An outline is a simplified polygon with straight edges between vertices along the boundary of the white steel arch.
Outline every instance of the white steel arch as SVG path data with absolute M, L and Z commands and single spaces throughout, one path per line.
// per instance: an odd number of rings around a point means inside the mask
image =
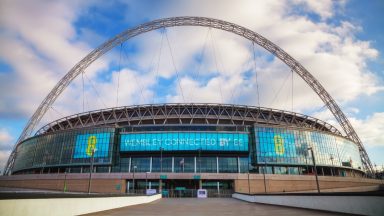
M 266 38 L 255 32 L 239 25 L 221 20 L 203 17 L 173 17 L 169 18 L 160 19 L 148 22 L 127 30 L 117 35 L 104 43 L 90 53 L 79 62 L 60 80 L 43 101 L 30 119 L 22 132 L 15 145 L 6 165 L 4 173 L 9 175 L 15 158 L 15 147 L 22 141 L 31 135 L 38 124 L 49 108 L 69 84 L 93 62 L 101 56 L 116 46 L 131 38 L 141 34 L 147 32 L 162 28 L 181 26 L 201 26 L 219 29 L 239 35 L 259 45 L 281 60 L 301 77 L 313 90 L 317 94 L 332 113 L 343 129 L 347 137 L 356 142 L 359 148 L 364 170 L 373 174 L 373 167 L 362 143 L 350 122 L 332 97 L 316 79 L 297 61 L 282 49 Z

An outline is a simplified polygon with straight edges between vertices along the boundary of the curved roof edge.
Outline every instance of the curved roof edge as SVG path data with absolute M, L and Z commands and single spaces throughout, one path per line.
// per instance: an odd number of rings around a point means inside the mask
M 121 126 L 144 125 L 186 124 L 220 124 L 243 125 L 264 124 L 291 126 L 329 132 L 339 135 L 342 135 L 339 130 L 327 122 L 305 115 L 293 112 L 283 110 L 261 107 L 230 104 L 198 103 L 170 103 L 168 104 L 152 104 L 125 106 L 89 111 L 68 116 L 49 123 L 38 130 L 35 135 L 38 135 L 58 131 L 80 128 L 85 128 L 99 126 Z

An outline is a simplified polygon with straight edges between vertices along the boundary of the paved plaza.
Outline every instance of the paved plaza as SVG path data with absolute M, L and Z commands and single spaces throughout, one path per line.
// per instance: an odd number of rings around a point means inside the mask
M 235 216 L 250 215 L 254 216 L 259 215 L 271 215 L 275 216 L 280 215 L 313 215 L 317 216 L 324 215 L 330 216 L 331 215 L 344 215 L 334 213 L 311 210 L 278 206 L 261 204 L 251 203 L 246 202 L 230 198 L 211 198 L 207 199 L 187 198 L 169 198 L 155 201 L 151 203 L 147 204 L 138 205 L 105 211 L 91 214 L 86 214 L 95 216 L 100 215 L 111 215 L 115 216 L 122 215 L 129 216 L 133 215 L 138 216 L 142 215 L 149 216 L 177 216 L 181 215 L 186 216 L 212 216 L 216 215 L 225 216 Z

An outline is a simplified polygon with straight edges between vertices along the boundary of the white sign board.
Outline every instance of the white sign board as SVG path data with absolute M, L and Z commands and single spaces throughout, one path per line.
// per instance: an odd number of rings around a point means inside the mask
M 146 195 L 152 195 L 156 194 L 156 189 L 146 189 Z
M 197 198 L 207 198 L 207 190 L 205 189 L 198 189 L 197 192 Z

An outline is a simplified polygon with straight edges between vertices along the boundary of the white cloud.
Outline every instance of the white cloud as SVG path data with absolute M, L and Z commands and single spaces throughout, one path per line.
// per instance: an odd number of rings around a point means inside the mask
M 12 144 L 14 139 L 8 131 L 9 130 L 3 129 L 5 128 L 0 128 L 0 167 L 1 171 L 0 173 L 2 173 L 2 169 L 4 168 L 10 154 Z
M 292 1 L 296 4 L 301 4 L 304 6 L 303 8 L 309 11 L 317 14 L 323 19 L 327 19 L 332 17 L 334 13 L 333 6 L 334 8 L 335 1 L 329 0 L 320 0 L 316 1 L 308 0 L 294 0 Z M 340 1 L 337 3 L 341 4 L 344 4 L 345 1 Z
M 13 139 L 13 138 L 9 132 L 5 129 L 4 128 L 0 128 L 0 150 L 9 150 L 9 144 Z
M 370 116 L 364 119 L 349 118 L 352 124 L 355 128 L 357 133 L 365 146 L 384 146 L 384 138 L 383 134 L 384 128 L 384 112 L 377 112 L 379 113 L 374 113 Z
M 52 1 L 35 1 L 31 2 L 17 1 L 4 1 L 1 8 L 0 23 L 2 30 L 0 34 L 0 42 L 2 49 L 0 49 L 0 58 L 9 65 L 11 69 L 0 73 L 0 116 L 4 118 L 13 118 L 18 117 L 25 118 L 30 117 L 44 98 L 55 85 L 64 75 L 68 71 L 92 49 L 86 41 L 78 40 L 78 31 L 88 39 L 93 33 L 84 29 L 78 30 L 74 27 L 73 23 L 77 18 L 80 11 L 89 4 L 81 1 L 70 1 L 66 2 Z M 106 61 L 99 61 L 92 65 L 88 71 L 88 77 L 95 77 L 95 72 L 106 66 Z
M 209 1 L 197 0 L 195 1 L 173 1 L 158 7 L 146 8 L 147 13 L 138 13 L 137 19 L 145 20 L 163 17 L 192 15 L 218 18 L 239 24 L 260 33 L 284 49 L 305 66 L 324 86 L 337 101 L 344 103 L 355 100 L 361 95 L 370 95 L 383 90 L 382 81 L 367 69 L 367 62 L 377 57 L 378 53 L 369 42 L 355 38 L 356 32 L 363 31 L 360 27 L 347 21 L 341 21 L 339 25 L 326 22 L 336 14 L 335 7 L 344 3 L 329 1 L 271 1 Z M 0 72 L 0 116 L 30 116 L 44 97 L 65 73 L 91 50 L 91 38 L 101 42 L 104 37 L 88 29 L 77 29 L 74 23 L 81 12 L 96 2 L 86 3 L 79 1 L 58 2 L 54 1 L 37 1 L 31 2 L 5 1 L 1 15 L 0 24 L 4 30 L 0 34 L 0 58 L 12 66 L 13 71 Z M 290 70 L 280 60 L 274 59 L 260 47 L 256 47 L 257 57 L 256 63 L 259 85 L 255 83 L 255 74 L 253 70 L 252 47 L 251 43 L 235 35 L 212 29 L 206 38 L 208 29 L 193 27 L 177 27 L 167 29 L 167 35 L 171 44 L 174 60 L 186 99 L 195 102 L 219 102 L 257 105 L 257 86 L 260 92 L 260 106 L 291 110 L 291 84 Z M 159 77 L 154 77 L 157 67 L 161 37 L 161 33 L 157 31 L 142 35 L 126 43 L 133 43 L 139 52 L 124 58 L 125 68 L 120 75 L 120 105 L 154 102 L 153 96 L 156 95 L 155 102 L 182 102 L 180 89 L 174 80 L 176 74 L 166 39 L 164 37 L 159 67 Z M 103 108 L 105 103 L 107 107 L 115 106 L 117 77 L 116 68 L 107 71 L 110 62 L 116 64 L 118 57 L 115 52 L 94 63 L 87 71 L 87 76 L 91 78 L 102 98 L 101 100 L 88 81 L 85 92 L 87 110 Z M 54 106 L 60 113 L 50 110 L 44 121 L 51 121 L 58 117 L 82 111 L 82 84 L 79 76 L 60 97 Z M 294 111 L 309 113 L 324 105 L 306 84 L 294 74 Z M 320 21 L 312 21 L 302 11 L 317 14 L 321 17 Z M 160 79 L 164 79 L 163 93 L 155 90 Z M 198 59 L 205 45 L 206 50 L 201 64 Z M 191 79 L 199 69 L 200 75 L 198 80 Z M 141 3 L 128 1 L 128 5 Z M 128 7 L 128 15 L 132 7 Z
M 362 31 L 360 27 L 343 20 L 340 25 L 327 23 L 326 19 L 334 16 L 336 6 L 342 6 L 345 2 L 322 1 L 318 3 L 311 1 L 274 1 L 263 2 L 259 1 L 240 1 L 235 3 L 228 1 L 204 1 L 182 2 L 176 2 L 166 9 L 153 12 L 152 17 L 162 17 L 190 15 L 213 17 L 234 22 L 252 29 L 270 39 L 289 53 L 300 62 L 311 72 L 339 103 L 343 103 L 355 100 L 359 95 L 371 95 L 384 89 L 379 78 L 367 69 L 367 61 L 377 57 L 378 51 L 371 47 L 369 41 L 362 41 L 355 38 L 355 32 Z M 245 68 L 250 69 L 251 55 L 248 42 L 237 37 L 229 36 L 221 31 L 217 31 L 215 39 L 219 45 L 224 70 L 220 72 L 224 81 L 227 73 L 243 72 Z M 283 66 L 278 66 L 278 61 L 257 62 L 260 75 L 260 81 L 259 86 L 262 97 L 261 101 L 267 101 L 274 97 L 283 82 L 289 69 Z M 322 103 L 309 87 L 296 76 L 294 80 L 294 107 L 296 111 L 304 111 L 322 106 Z M 200 37 L 199 42 L 195 42 L 195 35 L 189 33 L 190 37 L 184 37 L 183 29 L 176 32 L 181 36 L 172 38 L 171 43 L 189 55 L 203 48 L 204 40 Z M 282 91 L 284 95 L 278 95 L 278 100 L 273 104 L 261 104 L 265 106 L 270 106 L 287 109 L 290 98 L 290 80 Z M 236 86 L 244 98 L 249 98 L 242 103 L 254 102 L 255 86 L 254 85 Z M 297 5 L 304 6 L 307 12 L 315 13 L 324 18 L 320 21 L 314 21 L 296 11 Z M 185 66 L 178 69 L 196 68 L 196 63 L 178 58 L 177 63 Z M 210 66 L 214 65 L 211 57 L 205 62 L 205 66 Z M 207 88 L 207 86 L 201 83 L 193 87 Z M 186 46 L 191 40 L 196 45 L 192 47 Z M 207 94 L 201 95 L 201 100 L 205 102 Z M 181 95 L 174 95 L 170 101 L 174 101 Z M 202 68 L 207 71 L 209 71 L 209 67 Z M 271 67 L 275 71 L 268 72 Z M 210 83 L 206 79 L 205 84 Z

